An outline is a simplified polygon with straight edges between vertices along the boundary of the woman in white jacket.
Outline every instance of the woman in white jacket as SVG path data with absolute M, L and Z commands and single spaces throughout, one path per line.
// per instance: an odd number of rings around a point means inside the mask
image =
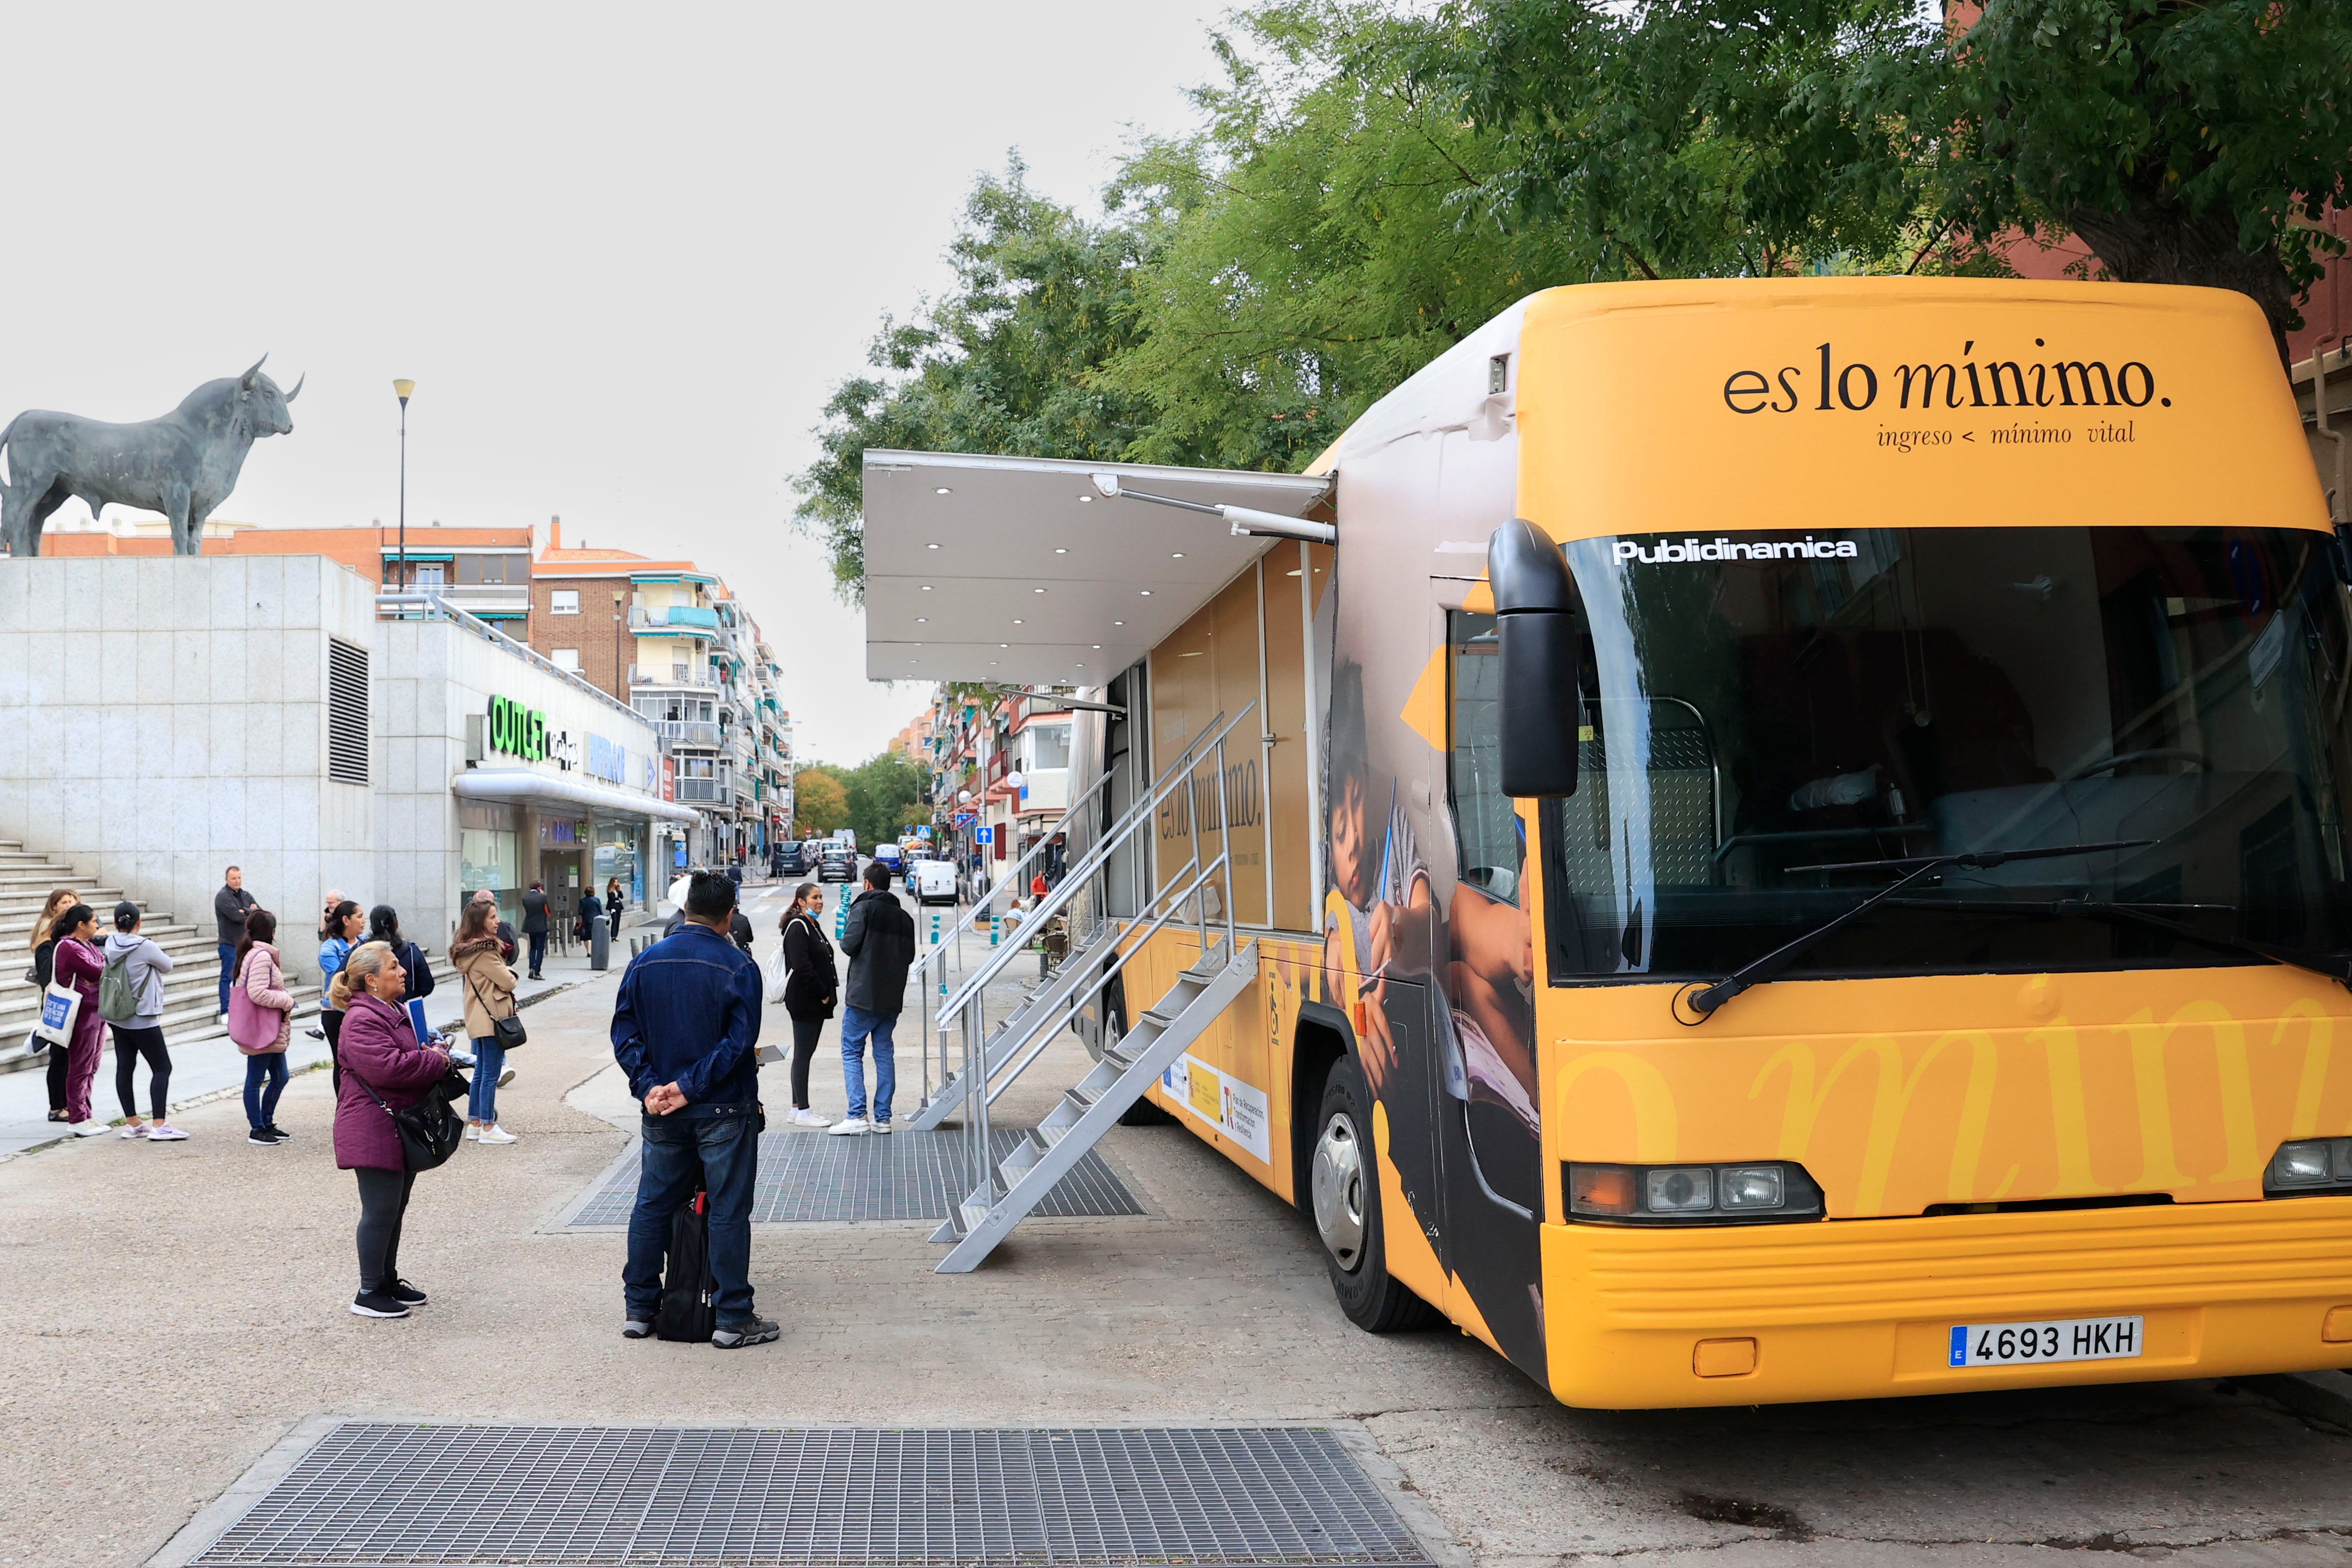
M 110 1024 L 116 1052 L 116 1087 L 126 1121 L 121 1137 L 152 1141 L 177 1141 L 187 1136 L 166 1121 L 172 1062 L 160 1024 L 164 1006 L 164 977 L 173 967 L 173 960 L 154 942 L 140 934 L 143 913 L 136 903 L 123 900 L 114 908 L 114 931 L 106 935 L 102 954 L 109 964 L 122 961 L 135 1000 L 135 1013 L 129 1021 Z M 143 1056 L 149 1068 L 152 1121 L 142 1123 L 134 1093 L 135 1065 Z

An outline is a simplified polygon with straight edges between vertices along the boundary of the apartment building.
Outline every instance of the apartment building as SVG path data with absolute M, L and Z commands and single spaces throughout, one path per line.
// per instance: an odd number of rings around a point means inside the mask
M 1057 833 L 1070 799 L 1073 716 L 1048 698 L 1018 693 L 988 699 L 952 699 L 942 686 L 926 714 L 916 722 L 926 731 L 919 763 L 929 768 L 936 832 L 995 879 L 1040 840 Z M 977 828 L 989 828 L 989 843 L 980 844 Z
M 530 565 L 530 645 L 557 666 L 577 673 L 627 705 L 652 724 L 661 741 L 664 798 L 697 809 L 699 824 L 674 850 L 675 864 L 718 864 L 761 858 L 791 827 L 791 741 L 789 721 L 776 692 L 777 664 L 748 610 L 718 576 L 686 560 L 658 560 L 621 549 L 563 542 L 560 518 L 551 519 L 549 544 Z

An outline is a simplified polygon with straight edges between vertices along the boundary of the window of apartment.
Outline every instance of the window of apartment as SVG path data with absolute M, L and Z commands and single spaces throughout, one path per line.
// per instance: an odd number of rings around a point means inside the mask
M 1031 766 L 1038 771 L 1067 768 L 1070 762 L 1070 730 L 1068 724 L 1054 724 L 1032 728 Z
M 551 660 L 559 668 L 577 674 L 580 669 L 579 649 L 575 648 L 554 648 L 551 654 Z
M 437 589 L 445 585 L 445 563 L 412 562 L 410 565 L 411 582 L 414 587 Z
M 580 613 L 580 594 L 577 589 L 570 590 L 551 590 L 550 596 L 550 613 L 553 615 L 576 615 Z
M 529 556 L 500 553 L 459 553 L 455 559 L 455 581 L 462 585 L 521 584 L 528 581 Z

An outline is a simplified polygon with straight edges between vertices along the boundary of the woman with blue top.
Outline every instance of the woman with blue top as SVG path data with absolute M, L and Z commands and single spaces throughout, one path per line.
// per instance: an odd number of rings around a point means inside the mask
M 345 1009 L 333 1005 L 332 982 L 361 939 L 366 922 L 358 903 L 345 898 L 329 907 L 320 952 L 321 999 L 320 1019 L 330 1047 L 332 1063 L 331 1082 L 339 1090 L 341 1079 L 339 1039 Z

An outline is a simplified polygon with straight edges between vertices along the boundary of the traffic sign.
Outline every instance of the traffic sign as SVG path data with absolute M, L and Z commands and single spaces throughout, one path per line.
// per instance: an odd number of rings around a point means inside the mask
M 992 844 L 993 840 L 992 826 L 982 826 L 975 830 L 975 840 L 978 844 L 986 845 Z

